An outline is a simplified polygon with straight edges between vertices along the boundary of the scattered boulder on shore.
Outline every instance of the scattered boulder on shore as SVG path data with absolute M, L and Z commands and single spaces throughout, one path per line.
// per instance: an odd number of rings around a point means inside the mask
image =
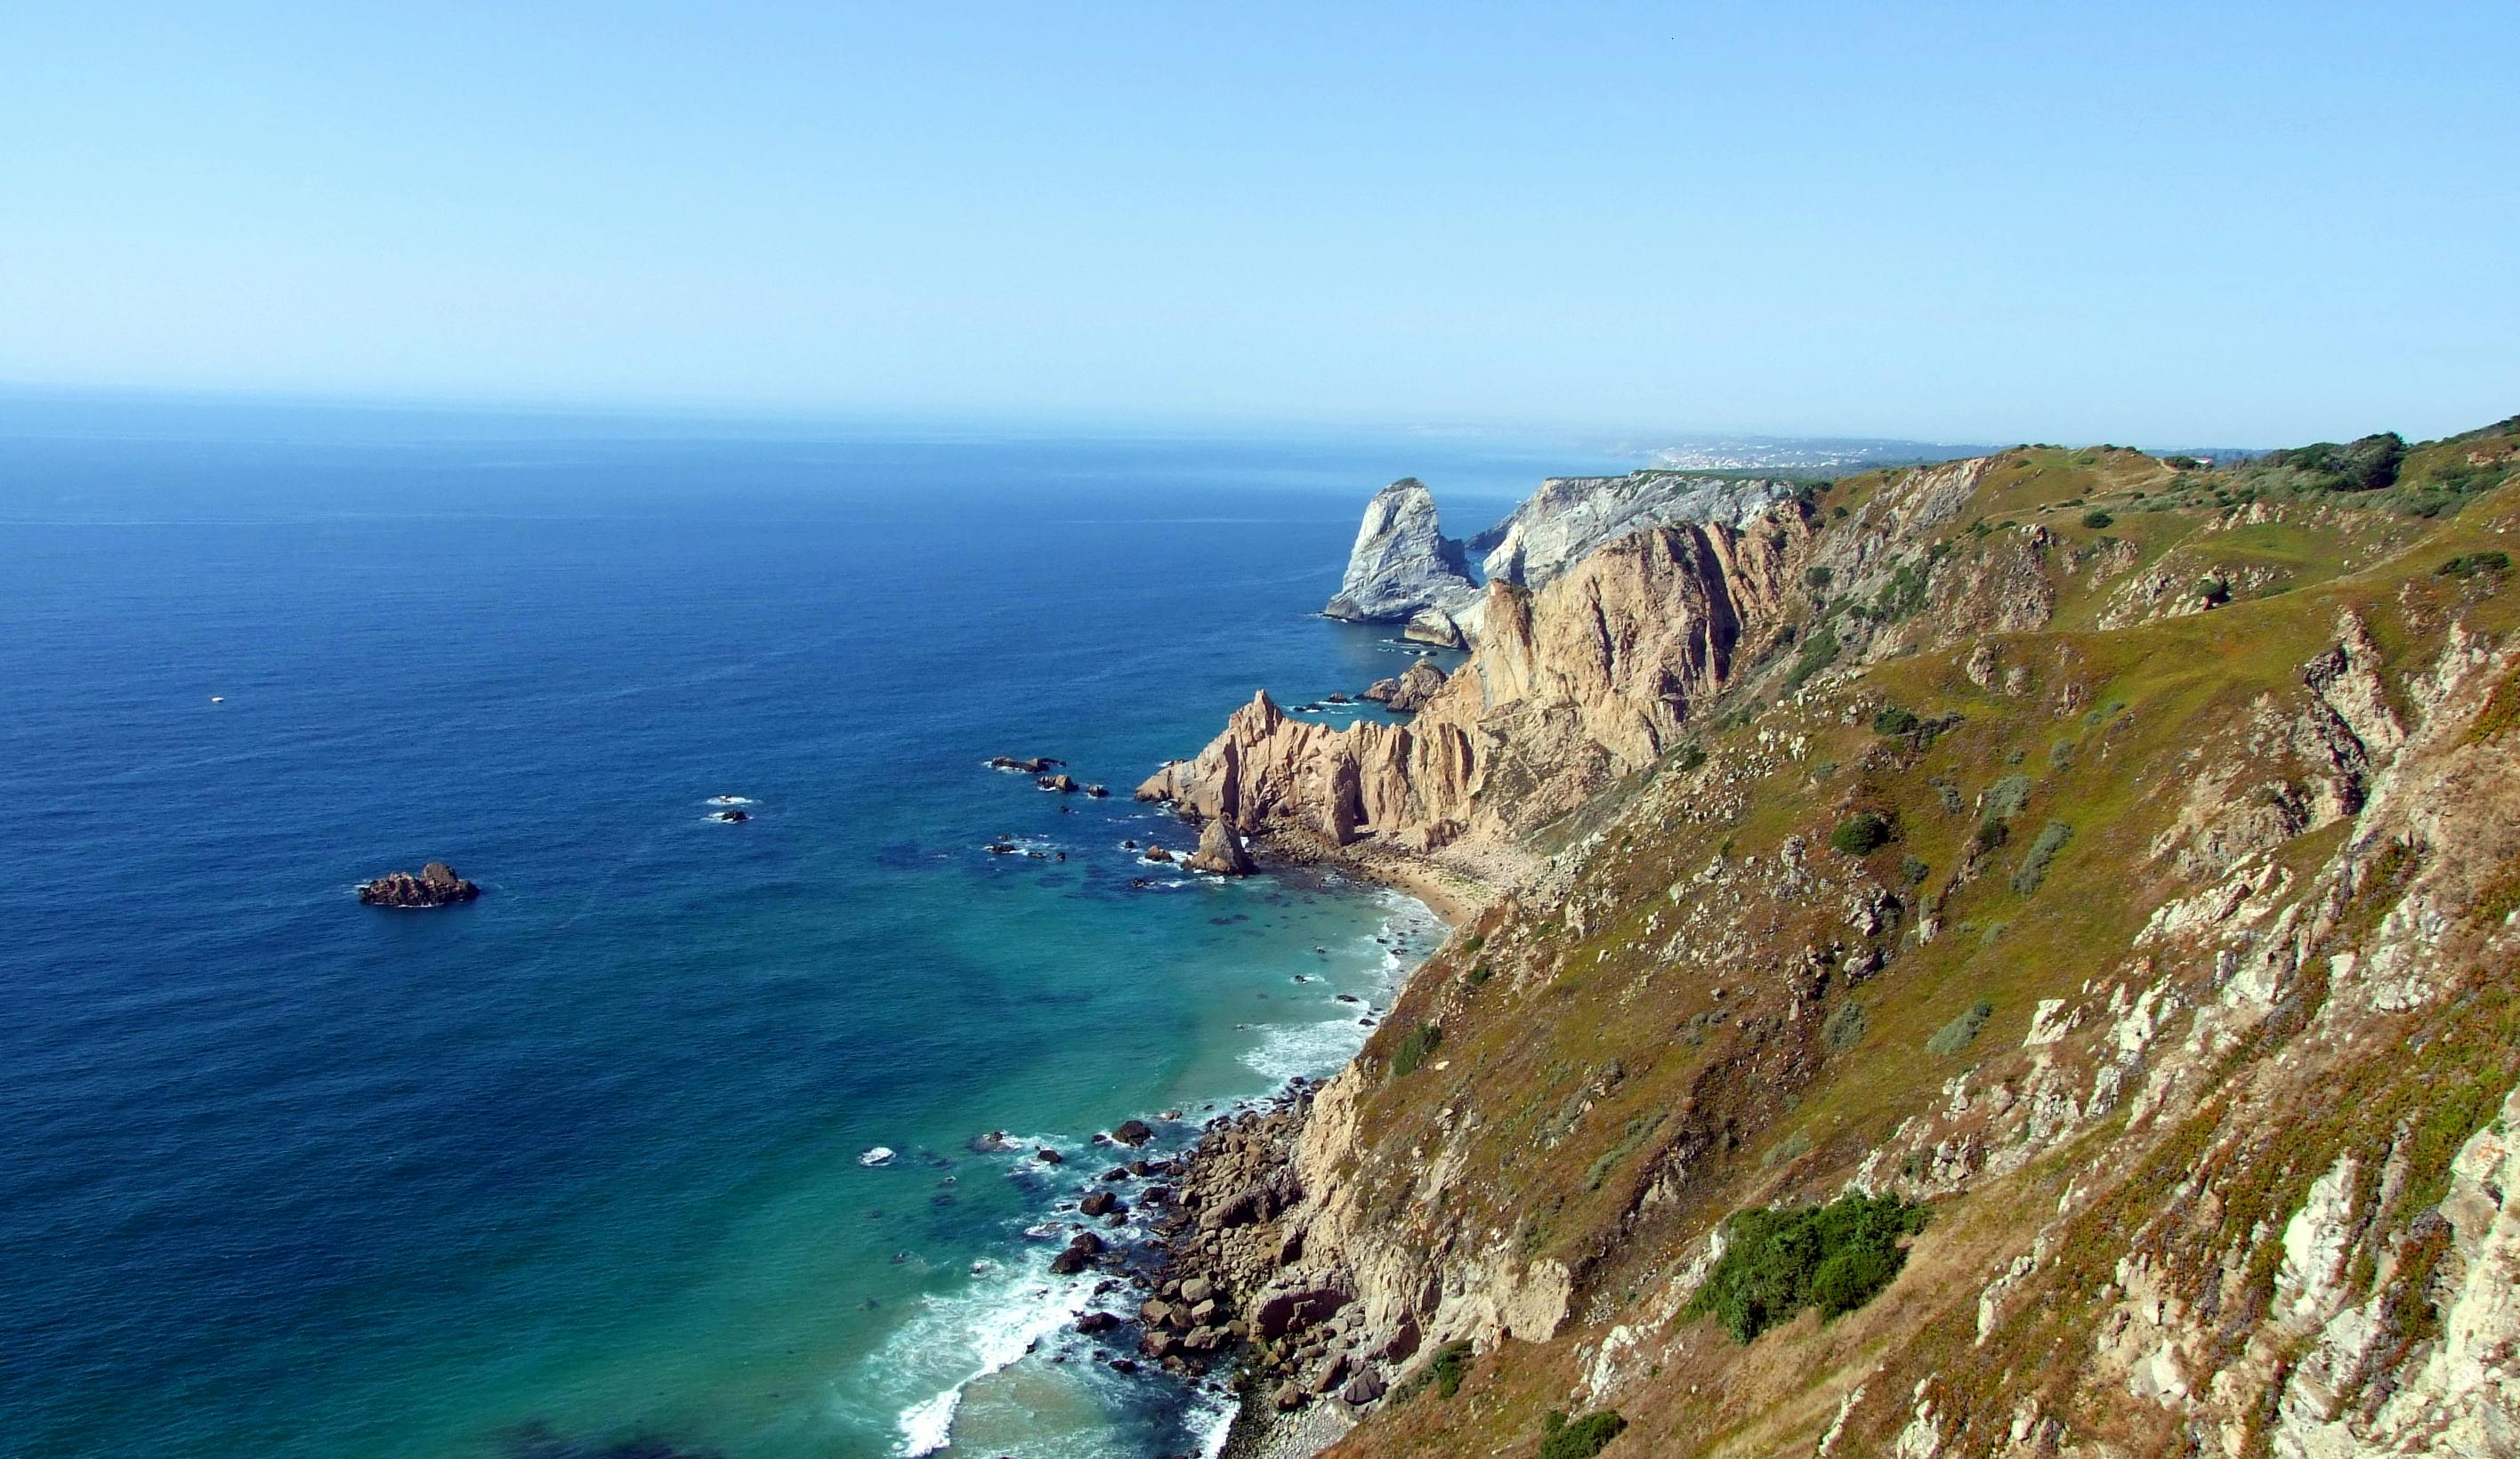
M 1078 782 L 1069 774 L 1062 773 L 1052 774 L 1045 774 L 1038 777 L 1035 782 L 1039 788 L 1063 794 L 1077 791 L 1080 787 Z
M 1066 762 L 1052 757 L 1011 757 L 1002 755 L 993 757 L 985 764 L 993 770 L 1038 775 L 1065 766 Z
M 1110 793 L 1106 785 L 1098 782 L 1085 784 L 1084 792 L 1088 797 L 1097 799 L 1107 798 Z
M 391 872 L 360 886 L 359 899 L 366 905 L 398 908 L 435 907 L 470 902 L 480 894 L 477 885 L 457 875 L 451 866 L 441 862 L 430 862 L 418 874 L 404 871 Z
M 1132 1147 L 1142 1146 L 1151 1139 L 1153 1131 L 1145 1122 L 1132 1118 L 1123 1122 L 1112 1131 L 1113 1140 L 1121 1144 Z
M 1158 845 L 1149 844 L 1146 849 L 1145 859 L 1151 862 L 1169 862 L 1175 860 L 1172 852 Z
M 1198 848 L 1184 862 L 1193 869 L 1228 876 L 1245 876 L 1256 871 L 1257 865 L 1237 835 L 1219 819 L 1210 819 L 1202 830 Z

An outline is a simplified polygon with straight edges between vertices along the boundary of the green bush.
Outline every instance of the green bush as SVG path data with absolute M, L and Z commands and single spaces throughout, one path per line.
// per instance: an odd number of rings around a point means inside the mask
M 2115 520 L 2110 511 L 2096 508 L 2085 513 L 2082 519 L 2082 525 L 2087 528 L 2096 530 L 2109 528 Z
M 1456 1395 L 1466 1374 L 1473 1351 L 1473 1344 L 1468 1340 L 1456 1340 L 1441 1347 L 1429 1361 L 1428 1370 L 1439 1397 L 1450 1398 Z
M 1552 1411 L 1544 1419 L 1544 1436 L 1539 1459 L 1592 1459 L 1629 1426 L 1623 1417 L 1614 1410 L 1604 1410 L 1570 1422 L 1563 1413 Z
M 1890 1283 L 1905 1263 L 1904 1240 L 1924 1228 L 1926 1209 L 1890 1196 L 1848 1195 L 1826 1205 L 1743 1211 L 1728 1218 L 1726 1251 L 1687 1308 L 1688 1316 L 1715 1315 L 1737 1342 L 1749 1343 L 1767 1328 L 1787 1322 L 1805 1306 L 1820 1306 L 1825 1321 L 1860 1307 Z
M 1901 878 L 1906 885 L 1913 887 L 1922 885 L 1929 876 L 1932 868 L 1923 860 L 1912 855 L 1903 857 L 1900 871 Z
M 2006 821 L 2023 810 L 2033 784 L 2027 775 L 2014 774 L 2002 777 L 1990 786 L 1983 799 L 1983 811 L 1988 818 Z
M 1887 706 L 1876 712 L 1872 720 L 1872 728 L 1876 733 L 1893 736 L 1909 734 L 1916 730 L 1920 722 L 1913 712 L 1899 706 Z
M 2073 828 L 2064 822 L 2051 820 L 2042 830 L 2025 853 L 2023 860 L 2011 881 L 2015 891 L 2026 896 L 2036 892 L 2042 883 L 2055 855 L 2073 836 Z
M 2436 570 L 2436 575 L 2456 578 L 2466 578 L 2489 572 L 2501 573 L 2509 570 L 2511 559 L 2507 553 L 2499 551 L 2490 551 L 2454 556 L 2444 561 Z
M 1821 1026 L 1823 1040 L 1830 1049 L 1841 1052 L 1851 1049 L 1860 1041 L 1867 1028 L 1867 1017 L 1860 1003 L 1850 997 L 1833 1008 Z
M 1832 629 L 1824 625 L 1804 641 L 1793 669 L 1788 678 L 1787 689 L 1797 688 L 1834 660 L 1840 649 L 1840 643 Z
M 1422 1023 L 1402 1038 L 1393 1055 L 1393 1071 L 1396 1076 L 1404 1077 L 1416 1072 L 1441 1043 L 1442 1032 L 1439 1025 L 1431 1021 Z
M 2305 474 L 2313 484 L 2336 491 L 2367 491 L 2385 488 L 2395 483 L 2408 447 L 2403 438 L 2393 431 L 2365 436 L 2344 445 L 2322 442 L 2304 447 L 2269 452 L 2253 464 L 2266 469 L 2288 468 Z
M 1947 1057 L 1958 1055 L 1976 1038 L 1996 1009 L 1991 1001 L 1981 998 L 1928 1039 L 1925 1046 L 1930 1052 Z
M 1830 584 L 1833 577 L 1832 569 L 1823 565 L 1809 567 L 1804 574 L 1804 580 L 1808 586 L 1816 590 L 1825 590 Z
M 1896 835 L 1891 822 L 1881 815 L 1868 811 L 1856 813 L 1834 828 L 1829 837 L 1829 845 L 1847 855 L 1862 856 L 1889 843 Z

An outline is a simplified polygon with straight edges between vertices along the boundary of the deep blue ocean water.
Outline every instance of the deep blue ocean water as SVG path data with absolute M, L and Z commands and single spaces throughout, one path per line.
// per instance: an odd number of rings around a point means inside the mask
M 1163 759 L 1194 750 L 1256 685 L 1298 700 L 1361 685 L 1408 661 L 1384 632 L 1321 621 L 1365 496 L 1395 474 L 1428 478 L 1465 535 L 1550 472 L 1609 464 L 1540 447 L 1403 435 L 1248 440 L 878 431 L 720 433 L 199 410 L 124 427 L 112 406 L 59 412 L 0 413 L 0 1454 L 287 1459 L 559 1459 L 637 1441 L 743 1459 L 901 1454 L 952 1437 L 954 1453 L 1147 1456 L 1194 1448 L 1214 1424 L 1215 1398 L 1109 1370 L 1067 1326 L 1092 1287 L 1046 1277 L 1061 1203 L 1111 1160 L 1086 1141 L 1126 1118 L 1180 1108 L 1169 1149 L 1219 1106 L 1334 1067 L 1364 1035 L 1341 992 L 1374 1002 L 1440 928 L 1406 898 L 1318 877 L 1198 882 L 1140 862 L 1122 839 L 1191 840 L 1127 791 Z M 478 904 L 418 914 L 361 907 L 356 882 L 436 857 L 483 883 Z M 979 764 L 993 754 L 1060 756 L 1114 798 L 1056 797 Z M 718 794 L 752 800 L 748 824 L 709 820 Z M 1066 861 L 987 855 L 1000 834 Z M 973 1148 L 993 1128 L 1023 1137 L 1015 1154 Z M 1042 1143 L 1073 1157 L 1054 1172 L 1027 1157 Z

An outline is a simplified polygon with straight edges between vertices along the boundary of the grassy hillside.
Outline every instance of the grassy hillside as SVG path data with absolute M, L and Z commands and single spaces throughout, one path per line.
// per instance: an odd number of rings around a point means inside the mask
M 1946 467 L 1862 474 L 1817 492 L 1808 599 L 1682 748 L 1535 837 L 1555 854 L 1548 876 L 1462 931 L 1416 977 L 1355 1070 L 1357 1147 L 1337 1174 L 1391 1251 L 1437 1270 L 1479 1260 L 1571 1272 L 1569 1316 L 1546 1343 L 1481 1334 L 1450 1396 L 1425 1385 L 1382 1404 L 1339 1454 L 1543 1453 L 1550 1414 L 1619 1413 L 1606 1455 L 1831 1452 L 2079 1453 L 2264 1452 L 2313 1421 L 2380 1423 L 2440 1353 L 2456 1272 L 2480 1259 L 2443 1233 L 2452 1161 L 2520 1082 L 2511 910 L 2520 905 L 2520 682 L 2515 682 L 2520 420 L 2404 451 L 2385 480 L 2340 476 L 2332 451 L 2205 470 L 2121 449 L 2015 448 L 1955 486 Z M 1808 1307 L 1742 1344 L 1697 1296 L 1725 1228 L 1770 1242 L 1739 1214 L 1819 1206 L 1854 1188 L 1920 1208 L 1885 1291 L 1829 1320 Z M 2285 1242 L 2322 1176 L 2343 1189 L 2338 1274 L 2288 1268 Z M 2294 1400 L 2347 1310 L 2379 1314 L 2310 1418 Z M 1820 1262 L 1811 1244 L 1759 1260 Z M 1958 509 L 1920 507 L 1930 478 Z

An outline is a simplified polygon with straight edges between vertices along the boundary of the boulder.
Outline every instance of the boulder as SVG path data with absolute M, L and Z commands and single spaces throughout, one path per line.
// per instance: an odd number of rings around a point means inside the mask
M 751 818 L 748 813 L 739 808 L 730 808 L 715 813 L 713 818 L 721 822 L 730 823 L 741 823 L 748 821 Z
M 1258 867 L 1236 834 L 1219 819 L 1210 819 L 1202 829 L 1198 848 L 1184 862 L 1193 869 L 1228 876 L 1245 876 L 1254 872 Z
M 1373 1368 L 1367 1367 L 1359 1370 L 1339 1393 L 1340 1400 L 1353 1405 L 1363 1405 L 1379 1399 L 1387 1390 L 1385 1382 Z
M 1290 1380 L 1281 1386 L 1274 1396 L 1275 1405 L 1281 1412 L 1291 1412 L 1303 1406 L 1307 1395 L 1302 1386 Z
M 480 894 L 477 885 L 457 875 L 451 866 L 441 862 L 430 862 L 417 874 L 401 871 L 392 872 L 362 885 L 358 892 L 362 904 L 398 908 L 428 908 L 470 902 Z
M 1132 1147 L 1142 1146 L 1151 1139 L 1153 1131 L 1145 1122 L 1133 1118 L 1123 1122 L 1112 1131 L 1112 1138 L 1120 1144 Z
M 1282 1293 L 1264 1301 L 1254 1314 L 1254 1330 L 1262 1340 L 1273 1340 L 1316 1325 L 1331 1316 L 1351 1300 L 1346 1293 L 1327 1288 L 1315 1288 Z
M 1111 1331 L 1122 1324 L 1118 1315 L 1107 1311 L 1092 1310 L 1081 1315 L 1075 1325 L 1075 1332 L 1090 1336 Z
M 1098 1190 L 1085 1195 L 1080 1206 L 1081 1213 L 1090 1217 L 1101 1216 L 1117 1213 L 1125 1214 L 1127 1209 L 1110 1190 Z
M 1070 775 L 1064 773 L 1041 775 L 1035 781 L 1039 788 L 1063 794 L 1075 792 L 1080 788 L 1079 783 Z

